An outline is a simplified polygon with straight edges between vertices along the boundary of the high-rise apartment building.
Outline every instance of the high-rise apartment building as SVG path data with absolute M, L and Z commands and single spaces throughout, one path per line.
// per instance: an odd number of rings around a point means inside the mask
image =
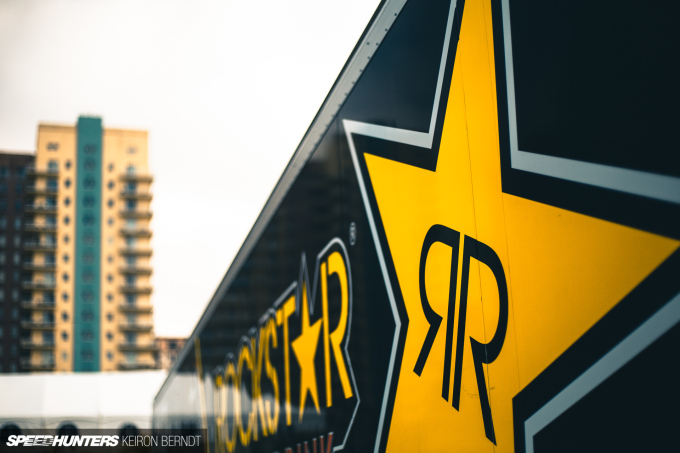
M 22 324 L 26 329 L 23 369 L 27 371 L 102 371 L 153 368 L 155 347 L 153 339 L 151 269 L 150 190 L 152 179 L 148 170 L 146 131 L 103 129 L 100 118 L 80 117 L 76 126 L 39 124 L 34 169 L 28 172 L 31 210 L 27 211 L 25 247 L 27 279 L 24 283 L 25 295 L 24 306 L 30 308 Z
M 17 372 L 21 370 L 21 348 L 30 346 L 21 340 L 25 335 L 20 322 L 28 313 L 22 298 L 23 265 L 22 256 L 22 248 L 24 233 L 24 211 L 33 207 L 24 205 L 26 174 L 33 165 L 35 157 L 31 154 L 21 154 L 0 152 L 0 372 Z

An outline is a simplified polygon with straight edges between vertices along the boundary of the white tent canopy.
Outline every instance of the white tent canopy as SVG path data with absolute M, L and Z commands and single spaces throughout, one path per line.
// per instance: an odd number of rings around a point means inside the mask
M 56 429 L 64 423 L 71 423 L 79 429 L 92 429 L 96 428 L 119 429 L 128 423 L 145 430 L 151 428 L 152 407 L 154 398 L 167 376 L 164 370 L 142 371 L 100 373 L 26 374 L 0 375 L 0 426 L 12 423 L 22 429 Z

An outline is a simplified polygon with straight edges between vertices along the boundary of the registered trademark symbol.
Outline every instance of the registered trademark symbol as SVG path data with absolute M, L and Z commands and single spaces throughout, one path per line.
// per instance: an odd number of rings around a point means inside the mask
M 354 246 L 356 242 L 357 234 L 357 230 L 355 222 L 351 222 L 349 228 L 349 241 L 351 246 Z

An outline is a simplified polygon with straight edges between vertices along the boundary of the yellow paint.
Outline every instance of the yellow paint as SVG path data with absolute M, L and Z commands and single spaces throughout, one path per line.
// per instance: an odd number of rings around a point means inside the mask
M 366 162 L 385 232 L 409 320 L 387 446 L 388 451 L 513 451 L 512 398 L 671 254 L 680 245 L 676 241 L 502 193 L 498 141 L 491 8 L 488 0 L 467 0 L 465 6 L 436 172 L 431 172 L 367 154 Z M 490 364 L 483 366 L 497 443 L 496 448 L 485 434 L 469 338 L 488 343 L 494 335 L 499 315 L 499 296 L 495 277 L 487 266 L 472 259 L 468 277 L 463 275 L 459 261 L 452 370 L 455 365 L 455 340 L 458 330 L 461 279 L 469 277 L 469 287 L 459 411 L 441 396 L 452 248 L 440 243 L 433 244 L 425 267 L 425 287 L 433 310 L 444 318 L 420 377 L 413 370 L 429 327 L 422 308 L 419 290 L 419 264 L 423 241 L 429 228 L 438 223 L 490 246 L 503 264 L 509 292 L 509 316 L 505 341 L 499 357 Z
M 309 304 L 307 295 L 306 284 L 302 285 L 302 312 L 301 319 L 302 331 L 299 337 L 293 341 L 291 345 L 300 367 L 300 393 L 299 420 L 302 422 L 307 394 L 309 392 L 317 412 L 320 412 L 318 397 L 318 390 L 315 365 L 314 360 L 318 342 L 321 325 L 321 321 L 319 320 L 310 325 L 309 314 Z

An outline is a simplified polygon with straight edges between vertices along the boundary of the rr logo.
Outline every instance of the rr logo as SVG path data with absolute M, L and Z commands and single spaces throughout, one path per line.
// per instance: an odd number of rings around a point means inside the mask
M 460 286 L 460 301 L 452 398 L 452 406 L 459 411 L 459 407 L 467 305 L 470 259 L 474 258 L 488 266 L 494 275 L 499 293 L 499 318 L 495 334 L 489 343 L 481 343 L 470 336 L 470 342 L 486 437 L 496 445 L 495 434 L 484 374 L 483 365 L 492 363 L 500 354 L 506 334 L 508 319 L 508 296 L 507 285 L 502 264 L 497 254 L 489 246 L 464 235 L 461 279 Z M 443 317 L 434 311 L 429 303 L 425 287 L 425 267 L 429 251 L 432 245 L 437 242 L 450 246 L 452 250 L 448 312 L 447 317 L 442 396 L 448 402 L 454 327 L 460 233 L 441 225 L 434 225 L 428 230 L 422 248 L 419 270 L 419 285 L 421 301 L 425 316 L 430 326 L 413 371 L 420 377 L 442 321 Z

